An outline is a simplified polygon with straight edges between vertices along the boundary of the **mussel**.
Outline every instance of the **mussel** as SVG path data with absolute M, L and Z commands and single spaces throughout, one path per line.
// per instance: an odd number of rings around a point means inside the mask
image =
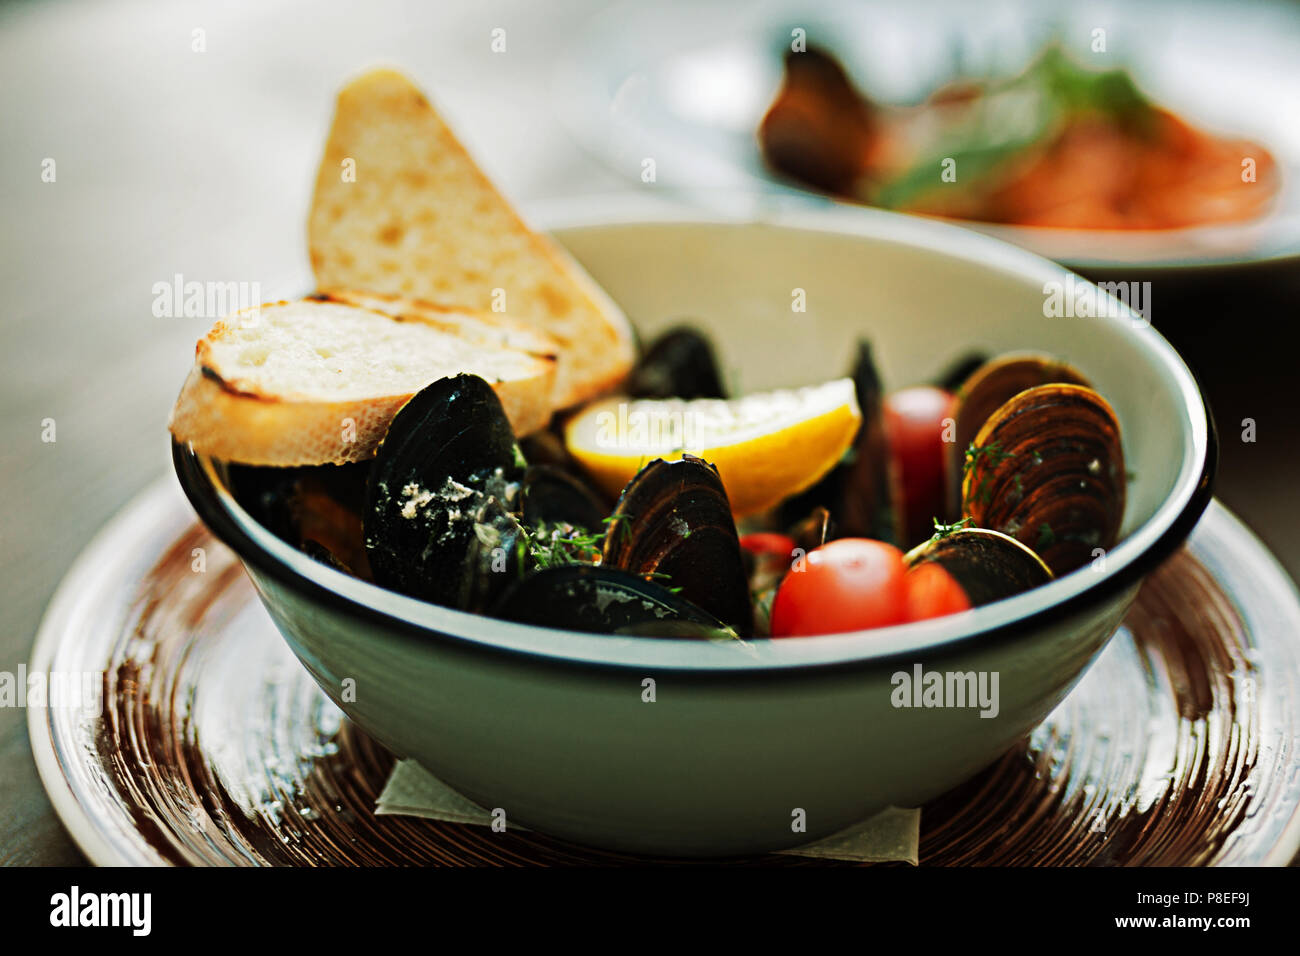
M 953 441 L 949 445 L 945 473 L 947 492 L 947 507 L 946 520 L 952 521 L 961 513 L 961 487 L 966 451 L 990 416 L 1008 400 L 1026 389 L 1052 383 L 1091 385 L 1083 375 L 1067 363 L 1042 355 L 1024 354 L 1001 356 L 984 363 L 972 372 L 957 391 L 953 408 Z
M 835 535 L 872 538 L 897 544 L 899 534 L 896 504 L 899 498 L 897 482 L 888 448 L 884 417 L 884 392 L 869 342 L 862 340 L 859 345 L 852 373 L 857 401 L 862 417 L 853 447 L 844 460 L 808 489 L 789 498 L 778 510 L 780 525 L 789 526 L 803 520 L 815 507 L 827 508 L 835 519 Z
M 654 578 L 711 615 L 724 622 L 742 637 L 753 634 L 753 610 L 738 536 L 727 495 L 715 467 L 688 454 L 678 461 L 655 460 L 646 465 L 626 486 L 614 510 L 604 539 L 602 566 L 626 571 L 644 578 Z
M 364 542 L 361 514 L 363 509 L 368 462 L 339 465 L 272 467 L 231 464 L 227 466 L 227 479 L 233 495 L 253 517 L 285 541 L 326 564 L 364 579 L 371 578 Z
M 519 439 L 519 446 L 524 457 L 530 465 L 547 465 L 571 472 L 578 470 L 578 464 L 569 452 L 557 427 L 557 423 L 553 421 L 551 426 Z
M 933 385 L 955 394 L 982 367 L 989 361 L 985 353 L 971 352 L 954 359 L 933 381 Z
M 294 504 L 301 546 L 306 550 L 308 545 L 315 546 L 310 552 L 320 559 L 319 550 L 328 553 L 330 563 L 366 580 L 372 576 L 364 541 L 361 492 L 356 489 L 342 489 L 335 476 L 321 473 L 321 469 L 313 469 L 299 481 Z M 355 466 L 321 466 L 336 469 Z
M 884 422 L 884 391 L 869 343 L 860 340 L 853 376 L 862 417 L 847 474 L 841 509 L 838 515 L 841 534 L 848 536 L 866 537 L 897 544 L 900 539 L 896 503 L 899 497 Z
M 411 398 L 396 414 L 377 452 L 370 476 L 364 518 L 365 545 L 376 583 L 408 595 L 452 607 L 474 609 L 470 601 L 485 599 L 479 557 L 487 539 L 500 532 L 513 542 L 513 531 L 501 516 L 513 512 L 523 465 L 509 422 L 494 391 L 481 377 L 458 375 L 435 381 Z M 505 574 L 487 575 L 499 589 L 507 583 Z
M 836 536 L 836 525 L 828 508 L 818 506 L 805 518 L 790 527 L 788 536 L 794 541 L 795 546 L 806 553 L 820 547 Z
M 717 470 L 697 459 L 653 462 L 628 484 L 612 518 L 606 520 L 602 503 L 579 479 L 552 465 L 526 466 L 496 395 L 482 378 L 460 374 L 428 385 L 397 412 L 378 450 L 368 484 L 364 526 L 366 548 L 377 584 L 439 604 L 560 628 L 667 636 L 748 635 L 752 630 L 752 614 L 735 526 Z
M 531 465 L 524 474 L 521 490 L 522 521 L 531 527 L 567 528 L 588 531 L 603 531 L 603 522 L 608 510 L 594 491 L 577 477 L 553 465 Z
M 275 468 L 231 463 L 227 467 L 227 481 L 233 495 L 245 510 L 263 526 L 294 547 L 301 547 L 301 541 L 297 528 L 297 499 L 299 483 L 307 470 L 301 467 Z
M 972 443 L 962 485 L 962 509 L 976 526 L 1003 532 L 1033 549 L 1058 576 L 1091 562 L 1097 549 L 1109 550 L 1116 543 L 1124 513 L 1127 481 L 1118 420 L 1111 406 L 1096 391 L 1081 385 L 1052 384 L 1033 387 L 1014 396 L 989 417 Z
M 667 399 L 726 398 L 712 344 L 706 336 L 690 326 L 678 326 L 664 333 L 651 343 L 629 375 L 625 384 L 625 390 L 631 398 Z
M 658 637 L 733 639 L 738 635 L 726 624 L 661 585 L 625 571 L 607 567 L 575 564 L 536 571 L 509 586 L 492 609 L 493 616 L 531 625 L 606 634 Z
M 469 544 L 463 565 L 463 575 L 456 606 L 473 611 L 485 611 L 509 585 L 525 576 L 536 565 L 532 534 L 498 497 L 489 496 L 474 516 L 473 537 Z
M 963 528 L 944 535 L 939 535 L 915 547 L 904 556 L 909 568 L 926 563 L 935 563 L 947 570 L 962 588 L 973 606 L 979 606 L 1006 598 L 1049 582 L 1053 576 L 1047 565 L 1032 550 L 1013 538 L 998 532 L 977 528 Z

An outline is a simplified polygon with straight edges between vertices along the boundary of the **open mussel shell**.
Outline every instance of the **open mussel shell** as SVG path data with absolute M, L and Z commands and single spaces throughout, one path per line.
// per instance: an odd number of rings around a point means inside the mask
M 897 506 L 900 496 L 885 428 L 883 386 L 869 342 L 860 339 L 852 372 L 861 421 L 850 455 L 809 488 L 787 499 L 778 510 L 779 523 L 789 526 L 804 520 L 814 508 L 827 508 L 836 518 L 835 535 L 847 537 L 866 537 L 897 544 L 899 534 Z
M 625 389 L 632 398 L 668 399 L 725 398 L 724 388 L 712 344 L 702 332 L 688 326 L 679 326 L 664 333 L 651 342 L 627 378 Z
M 884 421 L 884 391 L 869 343 L 860 340 L 853 375 L 857 399 L 862 417 L 845 480 L 840 509 L 836 512 L 842 536 L 866 537 L 897 544 L 899 536 L 897 505 L 899 497 Z
M 493 498 L 510 508 L 520 468 L 513 433 L 496 394 L 481 377 L 459 374 L 434 382 L 412 397 L 395 415 L 374 459 L 363 518 L 366 548 L 376 584 L 432 602 L 460 608 L 472 589 L 466 578 L 477 573 L 470 553 L 477 545 L 476 525 L 491 517 L 483 511 Z
M 524 523 L 531 527 L 559 528 L 566 527 L 598 532 L 603 530 L 603 522 L 608 510 L 596 493 L 581 480 L 557 467 L 550 465 L 535 465 L 528 468 L 523 478 L 521 487 L 522 515 Z
M 361 516 L 364 506 L 369 461 L 350 464 L 282 467 L 250 466 L 231 463 L 227 467 L 228 482 L 234 496 L 252 516 L 282 539 L 323 563 L 365 579 L 371 577 L 365 550 Z
M 364 579 L 372 578 L 365 544 L 362 520 L 363 500 L 360 495 L 340 494 L 335 483 L 315 470 L 300 480 L 295 501 L 296 518 L 301 547 L 320 560 L 322 551 L 330 555 L 328 563 Z
M 836 526 L 829 509 L 818 506 L 808 516 L 790 527 L 788 533 L 797 547 L 806 553 L 820 547 L 836 536 Z
M 627 484 L 612 515 L 603 546 L 601 566 L 620 569 L 645 578 L 654 578 L 679 592 L 683 598 L 728 624 L 741 636 L 752 635 L 753 611 L 739 540 L 727 495 L 715 468 L 698 458 L 688 455 L 677 461 L 653 460 Z
M 926 563 L 935 563 L 947 570 L 962 588 L 973 606 L 979 606 L 1010 597 L 1049 582 L 1053 577 L 1052 572 L 1037 554 L 1020 542 L 1004 534 L 986 529 L 966 528 L 925 542 L 907 553 L 904 559 L 909 568 Z
M 1096 549 L 1109 550 L 1117 542 L 1125 508 L 1126 476 L 1119 423 L 1111 406 L 1096 392 L 1084 386 L 1055 384 L 1039 386 L 1017 394 L 990 417 L 976 437 L 963 484 L 962 508 L 978 527 L 1000 531 L 1031 547 L 1058 576 L 1081 567 L 1097 556 Z
M 962 482 L 966 451 L 990 416 L 1015 395 L 1028 389 L 1047 384 L 1069 384 L 1090 386 L 1090 382 L 1076 369 L 1064 362 L 1042 355 L 1009 355 L 993 359 L 979 366 L 957 390 L 952 412 L 954 441 L 949 445 L 945 471 L 947 494 L 947 520 L 952 521 L 960 514 Z
M 492 610 L 493 616 L 530 625 L 603 634 L 691 638 L 736 638 L 735 632 L 724 623 L 663 586 L 628 572 L 606 567 L 575 564 L 532 572 L 509 587 Z

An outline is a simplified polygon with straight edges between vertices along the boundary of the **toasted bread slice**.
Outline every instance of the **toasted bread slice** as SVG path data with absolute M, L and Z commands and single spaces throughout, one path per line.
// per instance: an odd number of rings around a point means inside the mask
M 308 228 L 311 261 L 319 288 L 326 292 L 347 288 L 390 294 L 446 306 L 502 310 L 553 337 L 560 344 L 554 405 L 557 409 L 577 404 L 620 383 L 634 361 L 634 338 L 625 316 L 594 281 L 551 240 L 530 230 L 476 164 L 420 91 L 403 74 L 379 69 L 356 79 L 342 90 L 318 175 Z
M 463 335 L 466 327 L 484 334 L 496 324 L 489 318 L 443 312 L 442 319 L 458 328 L 450 332 L 424 320 L 403 319 L 355 305 L 309 299 L 250 308 L 220 321 L 196 347 L 196 361 L 175 404 L 169 425 L 174 436 L 205 455 L 248 464 L 280 466 L 352 462 L 371 458 L 398 409 L 426 384 L 449 375 L 472 372 L 491 382 L 514 429 L 521 436 L 541 428 L 549 419 L 555 364 L 550 357 Z
M 552 360 L 556 359 L 559 347 L 555 340 L 526 324 L 498 313 L 468 311 L 463 308 L 444 306 L 388 295 L 350 290 L 337 290 L 327 293 L 320 293 L 311 297 L 319 301 L 340 303 L 383 313 L 399 319 L 418 321 L 455 335 L 468 343 L 517 350 Z

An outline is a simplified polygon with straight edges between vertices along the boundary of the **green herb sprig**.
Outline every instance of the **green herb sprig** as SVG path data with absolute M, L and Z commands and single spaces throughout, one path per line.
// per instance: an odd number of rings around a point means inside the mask
M 991 500 L 992 469 L 1015 456 L 1014 452 L 1004 451 L 997 441 L 978 447 L 972 442 L 967 448 L 963 465 L 963 484 L 975 469 L 981 465 L 986 465 L 988 469 L 981 480 L 972 497 L 976 501 L 986 504 Z
M 965 528 L 972 527 L 974 518 L 967 516 L 954 523 L 948 524 L 943 523 L 937 518 L 932 518 L 935 530 L 930 540 L 935 541 L 941 540 Z

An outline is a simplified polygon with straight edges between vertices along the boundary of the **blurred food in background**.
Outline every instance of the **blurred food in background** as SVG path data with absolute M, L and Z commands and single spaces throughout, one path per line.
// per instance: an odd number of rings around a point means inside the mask
M 774 170 L 806 187 L 868 204 L 908 212 L 993 223 L 1064 228 L 1155 230 L 1251 220 L 1266 212 L 1278 193 L 1280 176 L 1273 155 L 1259 143 L 1219 137 L 1196 128 L 1148 99 L 1124 70 L 1094 71 L 1079 65 L 1054 44 L 1047 46 L 1023 72 L 1013 77 L 954 81 L 939 88 L 921 105 L 903 107 L 876 103 L 856 89 L 842 65 L 829 52 L 814 48 L 786 54 L 783 84 L 757 131 L 764 159 Z M 1246 158 L 1254 160 L 1253 181 L 1243 177 Z

